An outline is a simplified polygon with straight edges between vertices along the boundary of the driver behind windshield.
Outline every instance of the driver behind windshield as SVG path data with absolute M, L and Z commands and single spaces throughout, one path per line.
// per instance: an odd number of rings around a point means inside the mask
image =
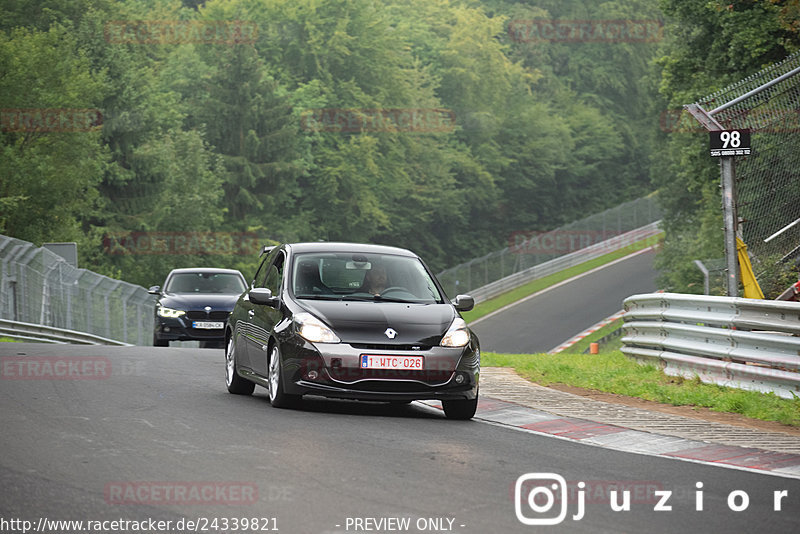
M 379 296 L 382 291 L 389 287 L 388 280 L 388 276 L 385 267 L 380 265 L 376 265 L 366 273 L 361 289 L 362 291 L 367 292 L 373 295 Z

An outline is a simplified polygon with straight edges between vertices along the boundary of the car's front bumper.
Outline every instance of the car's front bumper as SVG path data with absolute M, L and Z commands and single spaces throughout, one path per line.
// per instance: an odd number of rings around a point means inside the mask
M 187 341 L 191 340 L 208 341 L 224 341 L 224 337 L 226 321 L 213 321 L 222 323 L 223 327 L 219 329 L 201 329 L 191 327 L 194 321 L 183 317 L 177 318 L 170 318 L 156 317 L 155 324 L 154 334 L 157 339 L 164 341 Z
M 464 348 L 424 347 L 419 350 L 399 350 L 386 347 L 367 347 L 345 343 L 327 344 L 313 344 L 293 336 L 281 345 L 284 375 L 284 387 L 287 393 L 301 395 L 319 395 L 327 397 L 365 400 L 400 401 L 431 399 L 450 400 L 471 400 L 477 397 L 480 371 L 480 352 L 475 339 Z M 423 356 L 423 369 L 415 371 L 360 369 L 360 361 L 363 354 L 387 356 Z

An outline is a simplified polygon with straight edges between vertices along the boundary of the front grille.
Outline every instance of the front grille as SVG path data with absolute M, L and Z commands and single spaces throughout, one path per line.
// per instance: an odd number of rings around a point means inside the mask
M 431 346 L 427 345 L 413 344 L 368 344 L 352 343 L 351 347 L 359 350 L 378 351 L 398 351 L 419 352 L 431 350 Z
M 389 393 L 418 393 L 423 392 L 427 393 L 436 390 L 434 386 L 441 384 L 443 381 L 428 384 L 410 381 L 391 381 L 377 380 L 375 381 L 366 381 L 360 382 L 350 387 L 354 390 L 364 392 Z
M 399 370 L 364 369 L 356 368 L 333 367 L 335 368 L 329 368 L 329 373 L 332 378 L 338 381 L 347 382 L 353 382 L 361 380 L 395 380 L 399 381 L 410 380 L 421 382 L 428 384 L 439 384 L 447 381 L 452 376 L 452 371 L 426 370 L 419 371 Z
M 186 330 L 188 335 L 192 336 L 192 338 L 212 338 L 216 339 L 220 338 L 223 334 L 223 329 L 199 329 L 187 328 Z
M 203 320 L 226 321 L 230 314 L 230 312 L 224 311 L 213 311 L 209 312 L 201 311 L 190 311 L 186 313 L 186 318 L 192 320 Z

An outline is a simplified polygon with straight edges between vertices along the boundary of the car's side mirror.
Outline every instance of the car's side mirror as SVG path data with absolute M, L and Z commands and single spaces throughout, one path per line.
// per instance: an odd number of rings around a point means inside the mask
M 271 306 L 272 307 L 276 307 L 278 303 L 278 298 L 273 296 L 271 290 L 267 288 L 254 288 L 249 290 L 248 295 L 250 301 L 255 304 Z
M 474 298 L 468 295 L 457 295 L 455 299 L 452 302 L 458 312 L 466 312 L 472 310 L 474 306 Z
M 157 295 L 161 295 L 161 293 L 160 286 L 156 285 L 157 286 L 152 286 L 148 289 L 148 293 L 150 294 Z

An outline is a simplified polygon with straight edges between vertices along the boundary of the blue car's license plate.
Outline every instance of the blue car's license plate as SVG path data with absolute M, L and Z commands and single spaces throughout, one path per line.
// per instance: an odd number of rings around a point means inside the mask
M 220 329 L 224 328 L 224 322 L 199 321 L 194 321 L 191 326 L 195 329 Z

